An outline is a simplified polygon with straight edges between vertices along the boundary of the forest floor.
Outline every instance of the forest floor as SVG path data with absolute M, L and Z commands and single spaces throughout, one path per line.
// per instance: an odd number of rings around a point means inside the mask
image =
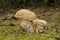
M 47 30 L 46 28 L 43 34 L 37 34 L 31 33 L 21 34 L 20 31 L 20 24 L 19 26 L 20 22 L 13 17 L 15 14 L 17 10 L 13 9 L 7 10 L 8 11 L 3 11 L 1 8 L 0 13 L 0 40 L 60 40 L 60 8 L 41 8 L 43 7 L 39 8 L 33 9 L 31 10 L 34 11 L 36 14 L 38 18 L 46 20 L 48 23 L 47 27 L 48 26 Z

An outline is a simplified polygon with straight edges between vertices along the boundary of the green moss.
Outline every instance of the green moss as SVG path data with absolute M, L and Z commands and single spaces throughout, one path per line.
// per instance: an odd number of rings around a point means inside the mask
M 44 30 L 44 33 L 47 33 L 42 35 L 42 34 L 27 33 L 22 35 L 20 32 L 20 21 L 16 20 L 11 19 L 13 20 L 7 20 L 3 21 L 1 20 L 5 17 L 3 16 L 4 17 L 0 16 L 0 18 L 1 24 L 5 24 L 6 26 L 2 25 L 4 26 L 0 26 L 0 40 L 55 40 L 55 38 L 60 38 L 60 33 L 56 33 L 56 29 L 57 30 L 55 26 L 52 30 Z M 55 24 L 59 24 L 60 23 L 60 19 L 58 17 L 60 16 L 56 17 L 59 19 L 54 20 L 53 17 L 54 13 L 53 15 L 51 14 L 52 15 L 51 18 L 48 19 L 51 21 L 48 22 L 49 26 L 49 27 Z M 9 25 L 10 23 L 15 25 L 16 26 L 11 26 Z M 47 15 L 48 15 L 48 14 L 47 13 Z M 47 20 L 47 19 L 46 18 L 46 20 Z M 8 25 L 9 26 L 7 26 L 7 25 Z

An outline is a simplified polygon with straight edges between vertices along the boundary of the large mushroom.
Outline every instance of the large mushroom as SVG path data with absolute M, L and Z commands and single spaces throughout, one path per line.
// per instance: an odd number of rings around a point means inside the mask
M 30 22 L 36 19 L 36 14 L 33 12 L 27 9 L 22 9 L 18 11 L 17 11 L 15 15 L 16 18 L 20 20 L 21 19 L 22 19 L 21 22 L 21 28 L 23 32 L 28 32 L 26 31 L 30 32 L 34 32 L 33 27 L 32 29 L 33 25 L 32 27 L 32 22 Z

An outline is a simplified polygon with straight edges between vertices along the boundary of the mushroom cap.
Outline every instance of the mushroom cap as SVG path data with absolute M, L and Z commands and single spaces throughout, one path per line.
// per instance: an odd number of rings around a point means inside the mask
M 46 26 L 47 25 L 47 21 L 40 19 L 35 19 L 34 21 L 33 19 L 33 24 L 42 26 Z
M 17 11 L 15 15 L 15 17 L 20 19 L 20 18 L 29 20 L 33 20 L 36 19 L 36 14 L 33 12 L 27 9 L 22 9 L 18 11 Z

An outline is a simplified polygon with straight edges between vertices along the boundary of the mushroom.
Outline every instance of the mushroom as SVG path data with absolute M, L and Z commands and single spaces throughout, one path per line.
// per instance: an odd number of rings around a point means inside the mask
M 47 24 L 48 23 L 44 20 L 40 19 L 36 19 L 34 20 L 33 21 L 33 25 L 35 25 L 36 29 L 36 33 L 39 34 L 37 33 L 42 33 L 43 32 L 45 27 Z
M 35 13 L 27 9 L 22 9 L 18 11 L 17 11 L 15 15 L 16 18 L 20 20 L 21 19 L 22 19 L 21 22 L 21 28 L 23 32 L 34 32 L 33 28 L 32 27 L 32 22 L 31 21 L 35 20 L 37 18 Z

